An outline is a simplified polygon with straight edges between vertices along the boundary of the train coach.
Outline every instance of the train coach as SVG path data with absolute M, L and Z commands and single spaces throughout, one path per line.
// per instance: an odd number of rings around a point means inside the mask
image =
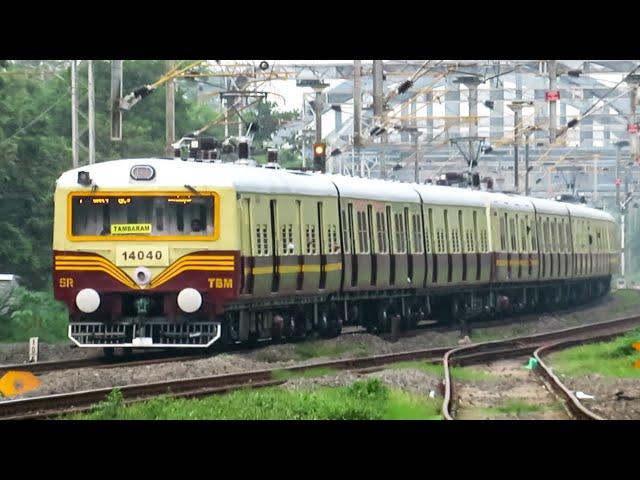
M 455 321 L 478 315 L 510 314 L 543 308 L 554 309 L 608 292 L 619 256 L 616 223 L 609 214 L 583 206 L 506 194 L 239 165 L 163 159 L 126 159 L 89 165 L 63 173 L 56 183 L 53 246 L 53 273 L 56 298 L 66 303 L 70 313 L 69 338 L 80 347 L 100 347 L 110 354 L 115 347 L 209 347 L 215 343 L 301 338 L 315 330 L 328 337 L 338 335 L 344 323 L 365 326 L 371 331 L 387 332 L 395 315 L 408 327 L 429 316 Z

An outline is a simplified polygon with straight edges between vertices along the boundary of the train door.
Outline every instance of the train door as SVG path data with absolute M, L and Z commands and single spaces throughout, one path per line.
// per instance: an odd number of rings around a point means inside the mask
M 448 283 L 452 282 L 453 273 L 452 256 L 450 233 L 449 216 L 449 212 L 447 208 L 443 208 L 444 225 L 444 229 L 443 233 L 444 239 L 443 244 L 446 257 L 447 284 Z
M 358 282 L 359 262 L 359 256 L 356 254 L 361 250 L 356 250 L 356 241 L 354 233 L 354 225 L 353 204 L 349 202 L 347 209 L 347 216 L 348 220 L 349 232 L 351 239 L 351 272 L 350 287 L 357 287 Z M 359 241 L 360 239 L 359 235 L 358 237 Z
M 506 253 L 506 279 L 511 281 L 512 277 L 512 268 L 513 250 L 510 245 L 510 238 L 509 219 L 508 212 L 503 213 L 504 221 L 504 245 Z
M 280 270 L 279 242 L 278 239 L 278 225 L 277 204 L 277 200 L 271 198 L 270 203 L 270 225 L 271 237 L 273 240 L 271 243 L 272 269 L 272 276 L 271 293 L 277 293 L 279 288 Z
M 522 267 L 521 262 L 522 256 L 521 254 L 522 250 L 520 247 L 518 237 L 519 239 L 519 234 L 518 230 L 519 226 L 519 214 L 514 214 L 510 219 L 510 224 L 511 246 L 513 253 L 514 261 L 512 262 L 515 266 L 514 273 L 514 278 L 517 278 L 519 281 L 522 277 Z
M 253 244 L 255 248 L 252 253 L 253 257 L 253 263 L 252 267 L 253 277 L 253 294 L 257 296 L 266 296 L 271 292 L 273 281 L 272 230 L 270 224 L 270 205 L 268 199 L 260 195 L 256 195 L 251 210 L 250 220 L 252 228 Z
M 321 273 L 319 242 L 318 236 L 322 234 L 319 232 L 317 223 L 318 221 L 317 204 L 310 199 L 303 199 L 301 202 L 301 212 L 300 235 L 303 240 L 301 247 L 301 251 L 303 255 L 303 264 L 301 268 L 303 272 L 302 289 L 305 293 L 313 293 L 317 292 L 320 282 L 320 271 Z
M 294 230 L 296 236 L 295 241 L 298 252 L 297 261 L 298 269 L 296 281 L 296 290 L 298 291 L 303 290 L 303 286 L 304 274 L 303 270 L 304 266 L 304 242 L 302 224 L 302 203 L 300 200 L 296 200 L 296 213 Z
M 317 202 L 318 239 L 318 249 L 320 264 L 319 289 L 324 290 L 326 286 L 326 267 L 327 261 L 326 242 L 324 236 L 325 228 L 324 230 L 323 206 L 323 202 Z
M 371 271 L 372 267 L 371 262 L 371 249 L 367 213 L 366 207 L 356 211 L 356 222 L 358 237 L 357 276 L 357 286 L 361 288 L 368 288 L 371 284 Z
M 529 257 L 529 251 L 527 239 L 527 220 L 528 216 L 522 213 L 519 219 L 519 225 L 521 257 L 521 263 L 522 276 L 528 280 L 530 279 L 531 273 L 531 263 Z
M 459 209 L 457 213 L 457 233 L 459 234 L 458 245 L 455 245 L 459 251 L 458 255 L 460 259 L 461 267 L 461 274 L 460 278 L 462 282 L 466 282 L 467 280 L 468 267 L 467 262 L 467 253 L 469 250 L 468 245 L 465 245 L 465 232 L 463 218 L 463 211 Z
M 440 243 L 439 232 L 435 231 L 434 229 L 433 208 L 428 208 L 428 222 L 427 237 L 430 241 L 431 245 L 431 264 L 427 263 L 427 268 L 432 271 L 432 283 L 435 284 L 438 282 L 438 268 L 440 248 Z
M 408 273 L 407 266 L 407 251 L 408 253 L 407 241 L 406 208 L 405 208 L 393 213 L 393 231 L 392 252 L 394 256 L 394 284 L 399 285 L 406 285 Z
M 391 220 L 391 206 L 381 207 L 375 211 L 375 218 L 376 246 L 375 244 L 376 272 L 377 276 L 375 282 L 378 287 L 386 287 L 393 284 L 394 280 L 394 273 L 395 259 L 392 254 L 390 236 L 389 232 L 390 228 L 389 224 Z
M 402 258 L 401 272 L 399 276 L 402 285 L 411 285 L 413 278 L 413 257 L 412 253 L 413 251 L 411 243 L 410 228 L 410 215 L 408 207 L 404 207 L 403 212 L 403 230 L 405 246 L 405 253 Z
M 471 237 L 471 250 L 475 258 L 475 281 L 480 281 L 481 275 L 481 257 L 479 240 L 477 211 L 475 209 L 472 213 L 472 229 L 469 233 Z
M 253 272 L 254 264 L 254 254 L 255 244 L 254 246 L 251 224 L 251 204 L 249 198 L 243 198 L 241 205 L 241 216 L 242 220 L 241 233 L 242 250 L 241 263 L 242 274 L 241 289 L 242 294 L 251 295 L 253 292 L 253 282 L 254 276 Z
M 342 267 L 340 284 L 342 290 L 347 286 L 347 282 L 351 282 L 352 259 L 351 240 L 346 205 L 341 201 L 339 202 L 340 210 L 340 228 L 341 234 L 342 256 Z
M 413 211 L 411 214 L 412 220 L 411 226 L 412 230 L 412 269 L 411 280 L 418 288 L 423 287 L 426 285 L 427 278 L 426 257 L 428 253 L 425 244 L 425 237 L 423 225 L 423 218 L 421 212 L 417 211 Z
M 536 221 L 536 213 L 534 207 L 534 211 L 531 216 L 531 217 L 527 219 L 528 222 L 529 242 L 531 254 L 530 257 L 530 262 L 533 266 L 532 273 L 533 279 L 538 279 L 540 274 L 540 258 L 538 250 L 539 248 L 538 237 L 538 233 Z
M 566 247 L 567 255 L 567 276 L 572 277 L 575 275 L 574 250 L 574 246 L 572 230 L 571 226 L 572 222 L 572 218 L 570 214 L 569 214 L 566 220 L 565 227 L 565 232 L 567 248 Z
M 370 274 L 370 279 L 369 286 L 376 286 L 377 276 L 377 263 L 375 245 L 373 224 L 374 220 L 373 213 L 373 205 L 367 205 L 366 216 L 366 229 L 365 234 L 368 239 L 370 250 L 369 259 L 371 267 Z

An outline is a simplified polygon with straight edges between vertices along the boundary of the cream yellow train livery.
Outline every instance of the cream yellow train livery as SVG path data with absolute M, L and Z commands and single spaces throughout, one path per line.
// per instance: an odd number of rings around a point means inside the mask
M 604 294 L 618 265 L 618 241 L 614 219 L 602 211 L 571 204 L 512 195 L 229 164 L 161 159 L 129 159 L 100 163 L 65 172 L 56 183 L 53 251 L 55 297 L 65 302 L 70 312 L 69 337 L 80 347 L 104 347 L 109 354 L 114 347 L 207 347 L 219 343 L 300 338 L 315 330 L 328 337 L 340 334 L 343 323 L 358 324 L 379 332 L 389 329 L 392 316 L 399 316 L 407 327 L 428 316 L 450 321 L 481 315 L 511 314 L 538 309 L 552 309 Z

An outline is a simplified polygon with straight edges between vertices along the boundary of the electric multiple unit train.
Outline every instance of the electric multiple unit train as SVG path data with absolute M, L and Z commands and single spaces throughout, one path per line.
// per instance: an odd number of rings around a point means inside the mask
M 224 163 L 155 159 L 126 159 L 95 164 L 64 172 L 56 184 L 53 258 L 55 297 L 66 303 L 70 313 L 69 338 L 80 347 L 100 347 L 110 354 L 114 347 L 208 347 L 215 343 L 300 338 L 315 330 L 328 337 L 339 334 L 343 324 L 362 325 L 375 332 L 388 331 L 395 315 L 408 327 L 429 316 L 450 321 L 480 315 L 511 314 L 578 303 L 606 292 L 618 267 L 619 243 L 615 219 L 607 213 L 580 205 L 484 191 L 386 181 Z

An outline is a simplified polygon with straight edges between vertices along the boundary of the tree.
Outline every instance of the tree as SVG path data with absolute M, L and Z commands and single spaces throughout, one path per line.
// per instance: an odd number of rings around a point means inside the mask
M 70 63 L 58 61 L 0 61 L 0 240 L 0 273 L 19 274 L 30 288 L 43 289 L 50 283 L 52 246 L 53 196 L 56 180 L 62 172 L 72 167 L 70 81 Z M 165 87 L 160 88 L 123 114 L 123 141 L 114 143 L 110 139 L 110 62 L 94 60 L 96 156 L 98 162 L 117 158 L 163 156 L 165 148 Z M 223 116 L 210 105 L 198 102 L 196 85 L 186 80 L 177 83 L 175 102 L 177 137 L 190 133 Z M 247 121 L 260 123 L 254 139 L 262 149 L 280 125 L 296 116 L 296 112 L 277 112 L 273 103 L 266 102 L 243 115 Z M 128 61 L 124 62 L 124 93 L 141 86 L 153 83 L 165 73 L 165 62 L 156 60 Z M 78 69 L 79 110 L 87 111 L 86 89 L 87 65 L 84 61 Z M 222 140 L 223 128 L 221 123 L 207 130 L 207 134 Z M 87 145 L 86 132 L 80 141 Z

